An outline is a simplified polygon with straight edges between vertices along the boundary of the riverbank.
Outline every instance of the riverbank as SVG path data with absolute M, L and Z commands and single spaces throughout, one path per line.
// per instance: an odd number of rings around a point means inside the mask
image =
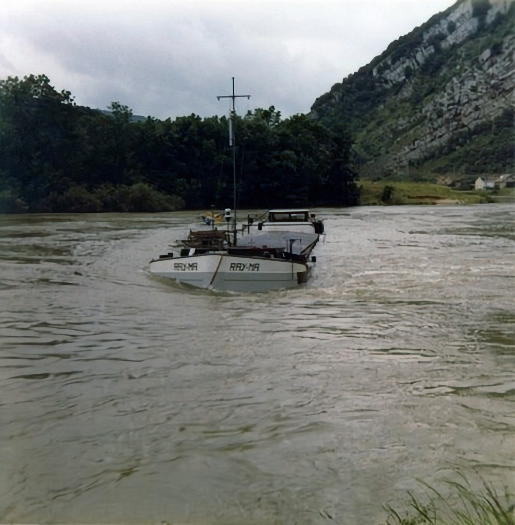
M 159 192 L 149 184 L 137 183 L 130 186 L 122 185 L 116 186 L 107 184 L 93 190 L 88 190 L 82 187 L 73 187 L 62 194 L 53 193 L 30 206 L 8 190 L 0 192 L 0 214 L 53 213 L 108 213 L 112 212 L 125 213 L 147 213 L 177 211 L 187 211 L 185 202 L 177 196 Z M 359 206 L 386 205 L 444 205 L 498 203 L 515 203 L 515 188 L 496 191 L 461 191 L 442 185 L 412 182 L 372 181 L 364 180 L 359 183 L 360 195 Z
M 468 204 L 478 204 L 496 202 L 515 202 L 515 189 L 502 189 L 498 193 L 472 190 L 468 191 L 462 191 L 441 185 L 425 183 L 380 181 L 374 182 L 365 180 L 360 182 L 360 205 L 445 205 Z

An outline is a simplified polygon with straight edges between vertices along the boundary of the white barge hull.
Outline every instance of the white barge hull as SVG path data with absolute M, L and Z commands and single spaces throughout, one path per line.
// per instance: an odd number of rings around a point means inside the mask
M 260 257 L 248 257 L 240 255 L 230 255 L 223 253 L 210 253 L 180 257 L 172 257 L 155 260 L 150 263 L 150 273 L 196 287 L 221 291 L 250 292 L 262 292 L 279 289 L 295 288 L 300 283 L 305 282 L 310 264 L 283 259 Z

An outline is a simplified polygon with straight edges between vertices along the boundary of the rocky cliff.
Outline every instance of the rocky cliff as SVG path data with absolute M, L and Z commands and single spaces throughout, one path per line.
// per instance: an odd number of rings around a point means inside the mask
M 398 173 L 430 179 L 440 173 L 478 173 L 513 171 L 514 153 L 514 115 L 513 111 L 515 80 L 514 56 L 515 42 L 515 0 L 461 0 L 449 9 L 432 17 L 428 22 L 393 43 L 369 64 L 337 84 L 313 104 L 310 116 L 331 125 L 345 123 L 352 133 L 355 143 L 355 160 L 363 177 L 382 177 Z

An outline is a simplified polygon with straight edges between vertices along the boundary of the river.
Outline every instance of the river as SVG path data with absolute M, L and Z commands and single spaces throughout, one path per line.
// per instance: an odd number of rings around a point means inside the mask
M 436 484 L 442 475 L 460 469 L 502 487 L 515 488 L 515 207 L 512 203 L 471 206 L 372 207 L 316 210 L 325 220 L 326 236 L 316 249 L 317 266 L 309 282 L 299 289 L 258 294 L 233 294 L 191 290 L 150 276 L 146 265 L 199 220 L 196 213 L 0 216 L 0 387 L 0 523 L 332 524 L 369 525 L 384 520 L 383 504 L 402 508 L 408 490 L 417 493 L 419 479 Z

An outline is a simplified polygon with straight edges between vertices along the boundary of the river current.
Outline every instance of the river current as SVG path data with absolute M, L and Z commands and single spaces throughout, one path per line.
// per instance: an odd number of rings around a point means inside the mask
M 296 290 L 253 294 L 228 294 L 192 290 L 148 275 L 148 262 L 199 223 L 196 213 L 0 216 L 0 523 L 326 524 L 368 525 L 384 521 L 383 504 L 402 509 L 408 491 L 419 491 L 418 478 L 431 484 L 457 469 L 515 492 L 515 207 L 512 203 L 473 206 L 379 207 L 315 210 L 325 221 L 326 237 L 316 248 L 317 266 L 309 282 Z

